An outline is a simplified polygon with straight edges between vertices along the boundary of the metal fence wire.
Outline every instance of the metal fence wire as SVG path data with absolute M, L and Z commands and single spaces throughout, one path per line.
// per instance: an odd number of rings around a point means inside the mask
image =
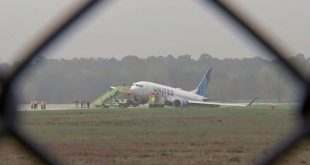
M 2 127 L 0 130 L 0 137 L 3 142 L 3 136 L 10 136 L 16 139 L 20 145 L 39 159 L 42 163 L 49 164 L 58 164 L 57 160 L 50 154 L 49 154 L 31 139 L 22 133 L 19 129 L 16 117 L 18 109 L 17 105 L 16 96 L 14 92 L 14 88 L 22 75 L 25 74 L 25 70 L 28 69 L 32 60 L 43 53 L 65 33 L 80 20 L 85 15 L 101 2 L 105 2 L 108 0 L 90 0 L 82 3 L 68 14 L 63 16 L 59 21 L 54 28 L 49 30 L 45 35 L 36 42 L 29 46 L 28 50 L 20 56 L 25 58 L 14 71 L 0 75 L 1 86 L 0 105 L 1 109 L 0 114 L 0 122 L 2 122 Z M 230 21 L 240 28 L 239 29 L 253 41 L 263 48 L 269 55 L 279 60 L 279 62 L 283 65 L 287 72 L 291 74 L 296 80 L 300 81 L 307 94 L 306 95 L 300 110 L 300 120 L 302 121 L 296 134 L 289 138 L 284 144 L 277 148 L 275 150 L 272 154 L 262 159 L 261 164 L 274 164 L 283 157 L 303 139 L 307 138 L 310 134 L 310 114 L 309 110 L 310 104 L 310 82 L 306 75 L 286 59 L 292 55 L 277 43 L 272 41 L 270 36 L 266 35 L 263 29 L 257 27 L 255 23 L 238 9 L 225 1 L 215 0 L 203 0 L 201 1 L 207 5 L 212 5 Z

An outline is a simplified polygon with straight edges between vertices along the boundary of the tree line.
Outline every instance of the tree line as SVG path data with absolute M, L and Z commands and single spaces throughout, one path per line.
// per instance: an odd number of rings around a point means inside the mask
M 137 81 L 149 81 L 189 90 L 195 89 L 202 77 L 210 66 L 213 70 L 206 96 L 216 100 L 232 101 L 235 100 L 250 100 L 257 96 L 261 100 L 271 102 L 292 102 L 298 100 L 298 97 L 302 92 L 296 80 L 291 79 L 285 70 L 280 67 L 278 60 L 271 60 L 258 57 L 237 59 L 219 59 L 207 54 L 202 54 L 198 59 L 194 59 L 189 55 L 176 56 L 171 55 L 155 57 L 139 58 L 136 56 L 126 56 L 119 60 L 112 58 L 88 58 L 60 59 L 48 59 L 44 57 L 40 57 L 34 60 L 31 68 L 23 78 L 19 85 L 17 90 L 21 96 L 21 102 L 28 103 L 35 98 L 40 98 L 46 100 L 50 103 L 72 103 L 76 100 L 88 100 L 92 101 L 109 89 L 110 86 L 129 85 Z M 289 59 L 308 70 L 310 60 L 300 54 Z M 9 70 L 17 64 L 11 64 L 1 63 L 0 70 Z

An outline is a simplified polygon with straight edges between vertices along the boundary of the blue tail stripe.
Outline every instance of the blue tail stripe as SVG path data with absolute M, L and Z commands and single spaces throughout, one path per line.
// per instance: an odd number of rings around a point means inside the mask
M 212 69 L 211 66 L 205 74 L 203 78 L 200 82 L 197 88 L 197 90 L 196 94 L 203 96 L 205 96 L 206 90 L 207 90 L 207 86 L 208 86 L 211 73 Z

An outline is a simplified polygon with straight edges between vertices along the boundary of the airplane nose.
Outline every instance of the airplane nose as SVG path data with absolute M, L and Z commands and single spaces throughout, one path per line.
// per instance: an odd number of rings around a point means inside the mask
M 125 94 L 129 96 L 132 96 L 133 94 L 134 93 L 130 90 L 125 93 Z
M 134 94 L 137 88 L 135 86 L 131 86 L 129 92 L 132 94 Z

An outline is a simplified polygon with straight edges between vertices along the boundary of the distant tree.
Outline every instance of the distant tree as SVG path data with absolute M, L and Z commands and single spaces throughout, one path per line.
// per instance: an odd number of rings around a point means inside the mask
M 156 82 L 182 88 L 188 90 L 195 89 L 208 67 L 213 66 L 213 71 L 207 92 L 207 96 L 216 100 L 230 100 L 234 99 L 249 100 L 258 95 L 261 100 L 276 101 L 287 101 L 294 100 L 294 97 L 300 93 L 295 81 L 293 81 L 278 68 L 278 61 L 263 59 L 258 57 L 238 59 L 217 59 L 208 54 L 202 54 L 198 60 L 192 59 L 190 55 L 183 55 L 176 57 L 172 55 L 156 57 L 152 56 L 143 59 L 133 55 L 126 56 L 119 60 L 112 58 L 75 58 L 71 60 L 63 59 L 48 59 L 42 57 L 43 63 L 39 65 L 33 64 L 40 69 L 35 68 L 23 81 L 21 90 L 25 97 L 23 101 L 28 103 L 32 97 L 38 96 L 44 98 L 50 103 L 71 103 L 79 99 L 94 100 L 112 86 L 126 84 L 132 84 L 132 82 L 143 80 Z M 293 61 L 299 61 L 304 65 L 309 66 L 309 59 L 305 59 L 304 55 L 298 55 L 290 59 Z M 3 63 L 0 68 L 10 69 L 19 63 L 10 65 Z

